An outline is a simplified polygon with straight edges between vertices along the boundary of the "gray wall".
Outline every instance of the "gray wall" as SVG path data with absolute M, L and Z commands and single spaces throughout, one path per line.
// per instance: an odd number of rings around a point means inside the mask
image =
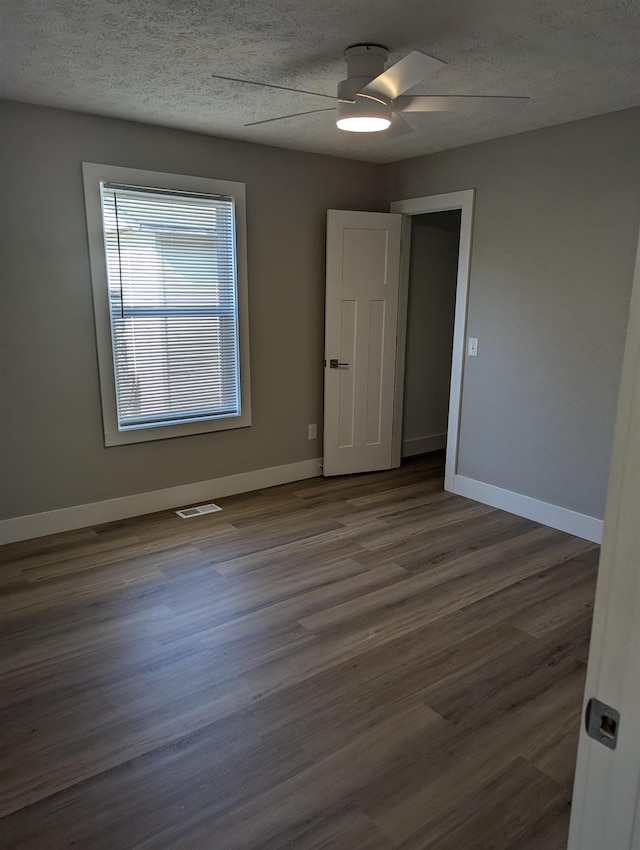
M 466 360 L 463 394 L 459 474 L 598 518 L 603 516 L 617 395 L 640 213 L 640 108 L 492 141 L 387 166 L 391 200 L 476 188 L 476 201 L 472 250 L 468 335 L 479 338 L 478 357 Z
M 320 443 L 307 441 L 307 423 L 321 423 L 325 211 L 327 207 L 384 210 L 388 200 L 477 188 L 471 269 L 469 335 L 479 337 L 479 356 L 466 363 L 462 415 L 460 474 L 593 516 L 602 517 L 639 215 L 640 110 L 621 112 L 385 166 L 304 154 L 121 121 L 9 103 L 3 106 L 2 265 L 2 479 L 4 518 L 137 493 L 308 459 L 322 454 Z M 252 428 L 108 449 L 103 448 L 80 164 L 83 160 L 241 181 L 247 183 L 253 424 Z
M 446 434 L 447 426 L 459 240 L 460 211 L 411 216 L 411 240 L 402 439 L 404 456 L 424 451 L 423 442 L 425 438 Z
M 3 367 L 1 447 L 3 452 L 1 517 L 10 517 L 138 493 L 313 458 L 321 455 L 321 441 L 307 441 L 307 424 L 322 422 L 322 380 L 325 218 L 327 208 L 384 209 L 379 166 L 276 149 L 132 123 L 12 103 L 2 104 L 3 134 L 2 171 L 2 309 Z M 253 424 L 246 429 L 105 449 L 103 443 L 81 173 L 82 160 L 246 182 Z

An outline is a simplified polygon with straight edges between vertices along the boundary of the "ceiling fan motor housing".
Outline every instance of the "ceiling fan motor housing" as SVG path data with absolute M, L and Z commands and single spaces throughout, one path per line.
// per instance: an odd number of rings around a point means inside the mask
M 349 47 L 343 52 L 347 63 L 347 77 L 368 77 L 370 81 L 382 73 L 385 69 L 385 64 L 390 52 L 384 46 L 373 44 L 357 44 Z
M 380 45 L 363 44 L 351 46 L 345 50 L 345 56 L 347 63 L 347 79 L 339 82 L 337 92 L 337 120 L 365 115 L 391 120 L 392 101 L 382 95 L 373 96 L 360 93 L 362 89 L 385 70 L 385 64 L 389 54 L 386 48 Z

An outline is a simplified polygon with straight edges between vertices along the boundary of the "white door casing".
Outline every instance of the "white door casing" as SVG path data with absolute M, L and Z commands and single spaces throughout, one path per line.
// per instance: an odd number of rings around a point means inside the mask
M 402 215 L 397 214 L 329 210 L 327 221 L 327 255 L 325 320 L 324 443 L 323 475 L 335 475 L 392 468 L 393 461 L 392 442 L 393 438 L 399 272 Z M 332 369 L 331 359 L 343 365 Z
M 404 376 L 409 270 L 411 216 L 457 209 L 461 210 L 460 236 L 456 292 L 447 438 L 444 489 L 453 492 L 455 477 L 457 472 L 465 354 L 465 346 L 469 293 L 470 270 L 475 189 L 395 201 L 390 204 L 391 212 L 403 214 L 405 231 L 402 246 L 399 308 L 398 355 L 396 379 L 397 391 L 394 430 L 394 466 L 399 466 L 401 451 L 402 409 L 402 391 Z

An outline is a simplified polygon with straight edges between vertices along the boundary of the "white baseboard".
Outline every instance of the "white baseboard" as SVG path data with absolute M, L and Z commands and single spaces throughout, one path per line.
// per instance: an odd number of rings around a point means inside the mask
M 446 448 L 447 434 L 445 433 L 405 440 L 402 441 L 401 456 L 406 457 L 423 454 L 434 451 Z
M 322 460 L 319 458 L 285 465 L 138 494 L 35 514 L 0 520 L 0 545 L 104 523 L 259 489 L 314 477 L 321 475 Z M 462 476 L 455 475 L 452 492 L 597 543 L 601 543 L 603 524 L 601 520 Z M 446 434 L 403 442 L 403 457 L 444 448 Z M 405 444 L 411 450 L 405 454 Z
M 314 477 L 321 475 L 321 459 L 319 458 L 184 485 L 87 504 L 79 505 L 0 521 L 0 543 L 8 543 L 76 529 L 200 502 Z
M 579 513 L 463 476 L 455 475 L 452 492 L 471 499 L 503 510 L 599 544 L 602 540 L 603 520 Z

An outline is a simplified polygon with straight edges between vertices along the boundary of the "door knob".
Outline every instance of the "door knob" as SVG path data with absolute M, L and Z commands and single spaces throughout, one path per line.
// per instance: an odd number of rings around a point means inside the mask
M 349 363 L 345 363 L 339 362 L 337 358 L 333 359 L 330 359 L 329 364 L 331 369 L 347 368 L 349 367 Z

